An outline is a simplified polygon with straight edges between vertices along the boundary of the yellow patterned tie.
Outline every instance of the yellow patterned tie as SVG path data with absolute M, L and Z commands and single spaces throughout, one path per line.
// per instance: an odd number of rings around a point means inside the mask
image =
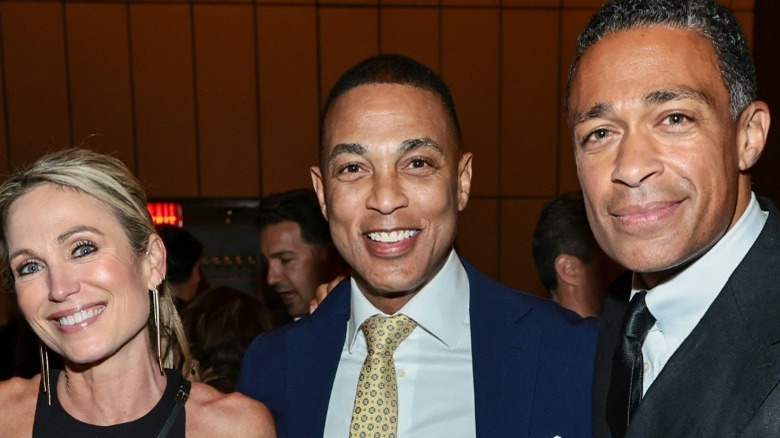
M 390 317 L 376 315 L 367 319 L 361 326 L 367 342 L 368 354 L 362 367 L 358 382 L 350 430 L 350 438 L 391 438 L 397 436 L 398 396 L 396 374 L 393 354 L 400 343 L 410 334 L 417 324 L 407 316 L 401 314 Z

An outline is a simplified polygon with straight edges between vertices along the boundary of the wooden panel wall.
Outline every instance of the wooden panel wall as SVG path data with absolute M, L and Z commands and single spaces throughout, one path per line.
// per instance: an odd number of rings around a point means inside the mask
M 563 92 L 576 36 L 601 0 L 79 0 L 0 1 L 0 173 L 30 162 L 46 151 L 84 142 L 98 151 L 117 153 L 145 183 L 151 197 L 254 197 L 311 184 L 308 169 L 317 159 L 319 109 L 331 85 L 346 68 L 372 54 L 395 52 L 414 57 L 441 73 L 452 89 L 461 118 L 465 148 L 475 153 L 472 200 L 460 219 L 458 249 L 486 273 L 513 286 L 542 293 L 530 256 L 530 241 L 538 213 L 547 198 L 578 187 L 568 132 L 563 117 Z M 753 0 L 723 1 L 737 13 L 750 36 L 753 22 Z

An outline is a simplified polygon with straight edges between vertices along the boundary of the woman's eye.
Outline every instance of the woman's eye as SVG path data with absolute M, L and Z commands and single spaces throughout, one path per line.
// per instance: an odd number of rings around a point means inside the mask
M 25 262 L 18 267 L 17 270 L 18 275 L 21 276 L 33 274 L 38 272 L 43 268 L 36 262 Z
M 79 242 L 73 252 L 74 257 L 82 257 L 92 253 L 98 249 L 92 243 L 88 242 Z

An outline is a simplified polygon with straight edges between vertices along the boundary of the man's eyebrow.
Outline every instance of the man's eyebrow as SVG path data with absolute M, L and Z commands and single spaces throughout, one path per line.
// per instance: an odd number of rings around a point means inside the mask
M 661 104 L 667 102 L 675 100 L 692 99 L 710 105 L 712 101 L 709 95 L 699 90 L 688 88 L 674 88 L 668 89 L 654 90 L 647 94 L 642 100 L 645 106 Z M 609 103 L 598 103 L 576 115 L 572 124 L 574 126 L 594 118 L 600 118 L 612 110 L 613 105 Z
M 674 88 L 672 89 L 667 89 L 655 90 L 649 93 L 644 97 L 643 102 L 646 105 L 654 105 L 676 100 L 690 99 L 698 101 L 705 104 L 711 104 L 711 99 L 707 94 L 699 90 L 688 88 Z
M 441 153 L 444 152 L 441 146 L 435 141 L 427 137 L 423 137 L 421 138 L 417 138 L 404 140 L 401 144 L 399 150 L 400 148 L 401 153 L 406 153 L 410 151 L 424 147 L 430 147 L 435 149 Z
M 603 117 L 606 114 L 612 110 L 613 106 L 612 104 L 602 103 L 598 103 L 576 115 L 572 124 L 574 126 L 587 121 L 591 119 Z
M 443 149 L 437 142 L 430 138 L 426 137 L 422 137 L 420 138 L 415 138 L 402 141 L 399 148 L 402 153 L 406 153 L 423 147 L 431 147 L 443 153 Z M 329 154 L 329 160 L 333 160 L 337 156 L 343 154 L 350 154 L 363 155 L 367 153 L 367 149 L 358 143 L 342 143 L 335 146 Z
M 351 154 L 364 155 L 367 151 L 363 146 L 358 143 L 343 143 L 341 144 L 337 144 L 331 151 L 329 155 L 329 160 L 333 160 L 337 156 L 343 154 Z

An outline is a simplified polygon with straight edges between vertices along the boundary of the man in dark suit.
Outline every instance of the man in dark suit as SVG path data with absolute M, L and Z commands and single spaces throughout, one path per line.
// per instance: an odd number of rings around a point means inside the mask
M 488 279 L 455 253 L 454 242 L 458 212 L 466 206 L 471 188 L 472 155 L 460 151 L 460 129 L 449 89 L 436 73 L 411 59 L 396 55 L 380 55 L 358 64 L 343 75 L 332 89 L 325 105 L 321 133 L 320 166 L 312 168 L 313 182 L 336 247 L 353 270 L 353 277 L 337 286 L 310 317 L 257 338 L 246 354 L 237 390 L 265 402 L 273 413 L 280 437 L 345 437 L 364 427 L 383 436 L 424 437 L 440 436 L 453 437 L 585 437 L 590 435 L 589 392 L 596 333 L 593 320 L 585 320 L 545 299 L 513 291 Z M 400 341 L 387 341 L 398 346 L 386 367 L 392 372 L 378 380 L 388 383 L 378 400 L 365 401 L 363 387 L 374 381 L 370 374 L 374 352 L 387 347 L 373 345 L 372 322 L 398 319 L 403 323 L 387 331 L 411 333 Z M 369 418 L 363 418 L 371 402 L 382 406 Z M 392 419 L 382 426 L 386 414 Z
M 737 21 L 726 8 L 709 0 L 615 0 L 603 6 L 580 36 L 567 94 L 568 119 L 572 127 L 577 167 L 591 226 L 600 245 L 615 260 L 634 271 L 630 303 L 609 297 L 603 310 L 594 378 L 594 437 L 764 437 L 780 435 L 780 242 L 780 214 L 768 200 L 757 198 L 751 191 L 749 171 L 762 153 L 770 122 L 768 105 L 756 100 L 756 84 L 753 63 Z

